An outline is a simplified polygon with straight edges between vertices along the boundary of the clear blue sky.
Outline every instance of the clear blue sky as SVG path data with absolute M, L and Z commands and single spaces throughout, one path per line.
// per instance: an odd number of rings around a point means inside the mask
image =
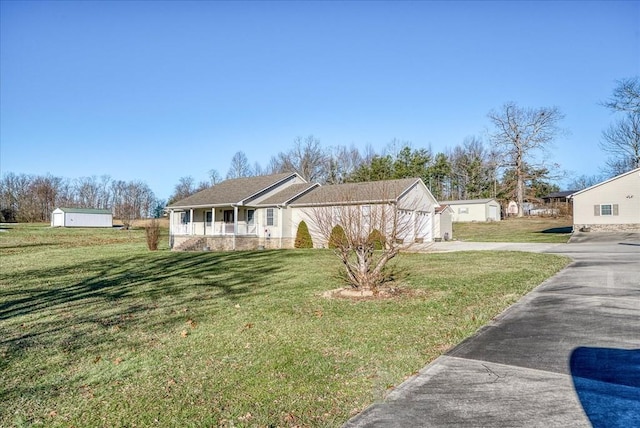
M 563 168 L 576 174 L 596 174 L 605 162 L 597 142 L 613 116 L 598 103 L 610 95 L 616 80 L 640 74 L 640 2 L 519 2 L 156 2 L 2 1 L 0 33 L 0 173 L 53 174 L 68 178 L 107 174 L 118 180 L 144 180 L 160 198 L 167 198 L 180 177 L 189 175 L 204 181 L 210 168 L 226 175 L 233 154 L 242 149 L 251 161 L 265 165 L 271 156 L 290 148 L 295 137 L 313 135 L 325 146 L 353 144 L 362 149 L 369 143 L 378 151 L 395 138 L 440 152 L 459 144 L 468 136 L 484 137 L 488 125 L 487 113 L 510 100 L 524 107 L 558 106 L 567 116 L 562 124 L 571 134 L 557 139 L 552 156 Z

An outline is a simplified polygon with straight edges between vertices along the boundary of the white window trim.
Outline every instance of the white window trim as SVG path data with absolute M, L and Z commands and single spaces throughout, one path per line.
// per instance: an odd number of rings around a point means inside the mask
M 600 204 L 600 216 L 613 216 L 614 209 L 613 206 L 615 204 L 611 203 L 606 203 L 608 204 Z M 603 213 L 603 206 L 607 206 L 610 207 L 610 213 L 608 214 Z

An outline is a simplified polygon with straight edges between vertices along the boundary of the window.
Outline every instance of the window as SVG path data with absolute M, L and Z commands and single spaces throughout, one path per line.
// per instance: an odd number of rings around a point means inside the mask
M 212 212 L 210 211 L 208 211 L 205 213 L 206 217 L 205 221 L 207 226 L 211 226 L 212 220 Z
M 594 216 L 619 216 L 619 204 L 600 204 L 598 205 L 594 205 Z
M 248 210 L 246 211 L 247 219 L 247 224 L 249 225 L 253 225 L 254 223 L 254 216 L 255 210 Z
M 266 225 L 269 226 L 276 226 L 276 222 L 275 209 L 273 208 L 267 208 L 266 211 Z
M 181 212 L 180 215 L 180 219 L 182 224 L 186 224 L 190 223 L 190 212 Z

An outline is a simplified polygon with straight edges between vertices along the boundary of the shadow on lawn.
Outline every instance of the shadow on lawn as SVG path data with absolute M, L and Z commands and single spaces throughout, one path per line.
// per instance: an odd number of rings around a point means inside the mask
M 4 324 L 0 346 L 8 346 L 13 357 L 33 346 L 59 344 L 61 336 L 73 335 L 72 329 L 88 331 L 92 337 L 85 337 L 75 343 L 71 338 L 68 345 L 72 348 L 98 343 L 104 330 L 115 325 L 134 324 L 144 329 L 165 328 L 185 321 L 185 314 L 181 312 L 185 307 L 201 309 L 220 304 L 222 299 L 230 303 L 245 296 L 262 293 L 261 289 L 273 284 L 272 276 L 282 271 L 289 257 L 273 251 L 262 252 L 208 253 L 150 253 L 146 256 L 127 256 L 98 260 L 93 264 L 79 264 L 50 269 L 34 269 L 11 275 L 3 275 L 3 280 L 10 284 L 26 284 L 0 293 L 0 319 Z M 25 315 L 28 326 L 18 324 Z M 35 277 L 38 284 L 30 286 Z

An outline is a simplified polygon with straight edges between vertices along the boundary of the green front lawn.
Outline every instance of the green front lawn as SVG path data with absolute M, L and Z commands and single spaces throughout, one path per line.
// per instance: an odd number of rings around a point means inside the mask
M 542 254 L 488 252 L 402 255 L 396 261 L 407 293 L 387 300 L 348 300 L 323 298 L 321 293 L 341 286 L 336 274 L 341 266 L 329 250 L 293 250 L 217 253 L 179 253 L 147 251 L 142 231 L 48 229 L 44 227 L 10 226 L 0 238 L 0 426 L 337 426 L 378 399 L 447 349 L 464 339 L 532 288 L 566 265 L 568 259 Z

